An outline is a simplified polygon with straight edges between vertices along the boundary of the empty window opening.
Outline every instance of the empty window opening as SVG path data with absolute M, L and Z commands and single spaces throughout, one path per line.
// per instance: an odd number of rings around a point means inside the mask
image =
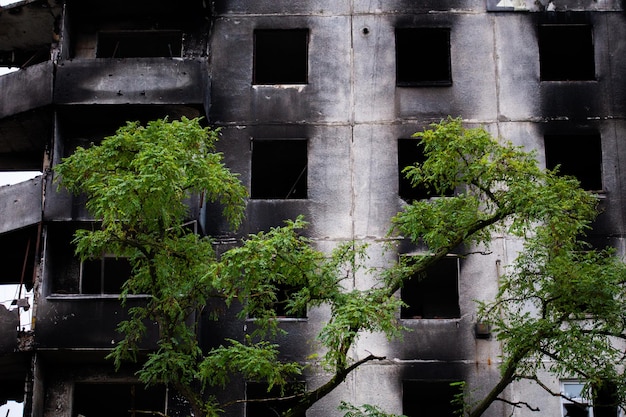
M 440 196 L 451 196 L 455 193 L 453 189 L 444 190 L 442 193 L 437 193 L 435 189 L 424 184 L 418 184 L 412 185 L 410 180 L 406 178 L 406 175 L 402 172 L 404 168 L 414 165 L 417 163 L 422 163 L 426 160 L 423 147 L 419 140 L 415 139 L 398 139 L 398 167 L 399 189 L 399 196 L 404 200 L 408 202 Z
M 306 84 L 308 77 L 308 29 L 288 29 L 284 30 L 254 30 L 254 49 L 253 84 Z
M 0 273 L 0 304 L 17 317 L 19 330 L 31 330 L 32 315 L 33 289 L 34 274 L 36 262 L 36 250 L 38 243 L 39 227 L 33 226 L 0 235 L 0 253 L 2 253 L 3 267 Z
M 593 417 L 618 417 L 621 415 L 619 411 L 619 397 L 617 391 L 617 387 L 612 383 L 605 381 L 599 386 L 594 386 L 593 391 Z
M 144 388 L 142 384 L 94 383 L 81 383 L 74 386 L 72 417 L 86 416 L 91 417 L 160 415 L 167 415 L 166 404 L 166 389 L 161 387 Z
M 595 80 L 594 52 L 591 26 L 583 24 L 574 25 L 566 24 L 548 24 L 539 26 L 539 41 L 540 75 L 542 81 L 583 80 Z
M 277 317 L 282 318 L 306 318 L 306 309 L 295 311 L 290 311 L 288 308 L 288 302 L 292 297 L 294 293 L 298 291 L 298 288 L 292 286 L 284 285 L 279 285 L 276 292 L 276 301 L 273 306 L 275 312 Z
M 407 305 L 401 309 L 401 319 L 437 319 L 456 318 L 460 317 L 458 284 L 459 280 L 459 259 L 455 257 L 447 257 L 442 259 L 419 276 L 415 276 L 405 282 L 401 292 L 401 299 Z
M 282 395 L 280 387 L 274 386 L 268 392 L 268 384 L 259 382 L 246 382 L 246 417 L 280 417 L 283 413 L 297 404 L 297 400 L 293 399 L 281 400 L 278 398 L 291 396 L 304 391 L 306 385 L 302 382 L 296 382 L 288 383 L 284 388 Z M 256 400 L 275 399 L 277 400 L 263 401 L 253 401 Z M 298 417 L 305 417 L 304 411 Z
M 257 305 L 259 309 L 273 310 L 275 317 L 280 319 L 283 318 L 292 318 L 305 319 L 307 316 L 306 308 L 294 311 L 293 309 L 289 308 L 289 301 L 299 289 L 298 287 L 284 284 L 275 284 L 273 295 L 275 297 L 273 303 L 269 297 L 273 294 L 265 293 L 260 293 L 259 299 L 253 300 L 249 300 L 251 310 L 250 313 L 250 318 L 254 318 L 259 317 L 261 312 L 256 309 Z M 267 291 L 270 291 L 269 286 Z
M 182 53 L 182 32 L 178 31 L 163 31 L 154 30 L 150 31 L 131 31 L 99 32 L 98 35 L 96 58 L 120 58 L 143 57 L 181 57 Z
M 120 294 L 124 283 L 131 277 L 132 268 L 127 258 L 118 258 L 111 256 L 105 256 L 101 258 L 84 260 L 81 264 L 80 279 L 80 294 Z
M 591 191 L 599 191 L 603 189 L 602 180 L 602 159 L 601 140 L 599 134 L 584 134 L 578 135 L 575 134 L 571 135 L 544 135 L 545 146 L 546 166 L 549 169 L 553 169 L 558 166 L 560 174 L 573 176 L 579 180 L 582 188 Z
M 251 198 L 256 199 L 307 199 L 307 140 L 290 139 L 292 140 L 253 140 L 252 145 L 251 188 Z
M 400 28 L 395 31 L 396 45 L 396 82 L 398 86 L 447 86 L 452 84 L 450 56 L 450 28 Z
M 446 417 L 453 417 L 458 415 L 458 411 L 459 406 L 452 401 L 457 395 L 462 393 L 461 384 L 453 384 L 458 381 L 439 380 L 437 381 L 427 380 L 405 380 L 403 383 L 403 414 L 409 417 L 429 416 Z

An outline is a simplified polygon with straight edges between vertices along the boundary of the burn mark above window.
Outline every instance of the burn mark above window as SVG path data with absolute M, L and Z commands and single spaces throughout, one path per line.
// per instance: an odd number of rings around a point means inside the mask
M 398 28 L 395 33 L 396 43 L 396 85 L 405 87 L 420 86 L 447 86 L 452 85 L 450 49 L 450 28 Z
M 423 146 L 418 139 L 402 138 L 398 140 L 398 167 L 399 189 L 399 196 L 404 200 L 408 202 L 440 196 L 451 196 L 455 193 L 453 189 L 445 190 L 441 193 L 437 193 L 436 190 L 423 184 L 412 185 L 411 182 L 402 171 L 407 167 L 419 163 L 423 163 L 426 159 Z
M 308 80 L 308 45 L 309 33 L 308 29 L 286 29 L 282 30 L 254 30 L 254 49 L 253 84 L 306 84 Z
M 173 30 L 148 30 L 146 31 L 126 31 L 98 32 L 98 39 L 96 57 L 101 58 L 164 57 L 180 57 L 182 54 L 182 32 Z
M 251 198 L 256 199 L 307 199 L 307 139 L 285 139 L 281 140 L 267 139 L 254 139 L 252 143 L 251 188 Z
M 591 25 L 581 24 L 545 24 L 539 26 L 539 43 L 540 75 L 542 81 L 564 81 L 595 80 L 594 50 Z
M 574 176 L 579 180 L 582 188 L 591 191 L 599 191 L 603 189 L 602 180 L 602 159 L 601 140 L 599 134 L 573 134 L 571 135 L 559 134 L 544 135 L 546 163 L 547 169 L 553 169 L 558 166 L 560 174 Z
M 405 380 L 403 383 L 402 403 L 403 401 L 403 415 L 410 417 L 426 416 L 449 417 L 455 417 L 458 413 L 457 406 L 453 400 L 458 395 L 462 393 L 462 384 L 454 384 L 458 381 L 440 380 Z
M 459 280 L 459 259 L 455 257 L 445 257 L 432 266 L 423 274 L 413 277 L 406 282 L 401 290 L 401 299 L 407 305 L 401 309 L 401 319 L 435 319 L 456 318 L 460 317 L 458 284 Z

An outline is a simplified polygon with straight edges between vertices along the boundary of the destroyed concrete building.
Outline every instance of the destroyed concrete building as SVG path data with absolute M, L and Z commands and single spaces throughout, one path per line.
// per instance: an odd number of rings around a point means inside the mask
M 558 164 L 601 197 L 603 213 L 592 229 L 594 241 L 615 246 L 624 256 L 626 181 L 626 145 L 626 18 L 622 0 L 273 0 L 269 1 L 27 0 L 0 7 L 0 66 L 19 69 L 0 77 L 0 172 L 33 171 L 32 179 L 0 187 L 0 287 L 4 289 L 0 314 L 0 414 L 46 417 L 129 415 L 126 410 L 147 409 L 184 416 L 184 405 L 163 387 L 144 391 L 130 366 L 116 373 L 105 356 L 120 337 L 114 327 L 127 314 L 118 301 L 119 283 L 129 271 L 123 261 L 105 257 L 91 264 L 76 259 L 71 244 L 73 230 L 93 224 L 82 199 L 57 191 L 51 168 L 74 149 L 110 135 L 126 121 L 201 116 L 224 130 L 219 150 L 250 191 L 246 222 L 238 234 L 265 230 L 301 213 L 311 222 L 310 234 L 324 251 L 351 238 L 371 244 L 371 266 L 385 266 L 395 254 L 379 255 L 392 217 L 409 200 L 423 197 L 423 190 L 409 188 L 398 173 L 401 167 L 419 159 L 411 134 L 449 115 L 462 117 L 468 125 L 483 125 L 494 134 L 536 151 L 541 164 L 551 168 Z M 338 401 L 378 404 L 394 414 L 447 416 L 451 381 L 464 381 L 479 393 L 491 386 L 498 376 L 499 345 L 476 320 L 476 301 L 494 296 L 501 267 L 511 260 L 519 243 L 502 237 L 489 254 L 447 259 L 437 270 L 439 286 L 408 287 L 400 294 L 412 307 L 397 312 L 404 325 L 414 330 L 401 340 L 389 341 L 378 335 L 366 335 L 353 354 L 357 357 L 367 350 L 390 359 L 356 370 L 341 387 L 307 412 L 309 416 L 339 416 Z M 281 342 L 288 358 L 301 359 L 315 352 L 314 336 L 326 313 L 311 309 L 304 317 L 285 319 L 281 325 L 290 333 Z M 511 400 L 532 398 L 545 415 L 563 415 L 562 400 L 519 383 L 505 393 Z M 190 212 L 201 233 L 223 233 L 222 224 L 198 201 Z M 205 330 L 205 337 L 243 337 L 245 324 L 236 321 Z M 230 389 L 238 397 L 260 395 L 255 384 L 238 381 Z M 242 405 L 226 410 L 225 416 L 255 416 L 260 410 Z M 509 416 L 511 408 L 498 402 L 487 411 L 490 417 Z M 555 389 L 576 389 L 576 381 L 551 381 Z M 357 277 L 354 286 L 365 285 L 368 277 Z M 313 374 L 304 382 L 313 386 L 319 382 Z M 533 415 L 529 410 L 519 409 L 514 416 Z M 272 167 L 283 167 L 278 176 Z

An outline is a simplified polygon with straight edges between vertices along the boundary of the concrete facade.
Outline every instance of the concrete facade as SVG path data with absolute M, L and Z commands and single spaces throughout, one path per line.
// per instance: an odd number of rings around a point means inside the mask
M 603 211 L 592 232 L 593 242 L 613 245 L 624 256 L 626 181 L 626 147 L 621 139 L 626 133 L 626 10 L 619 0 L 386 0 L 246 1 L 240 0 L 132 1 L 27 0 L 0 8 L 0 65 L 22 67 L 18 72 L 0 76 L 0 171 L 33 170 L 43 174 L 27 182 L 0 188 L 0 252 L 6 266 L 0 276 L 0 284 L 34 289 L 32 326 L 18 322 L 16 306 L 0 307 L 0 383 L 0 403 L 18 401 L 28 417 L 75 417 L 83 405 L 79 397 L 94 398 L 91 388 L 123 396 L 137 384 L 132 366 L 116 374 L 104 356 L 119 338 L 114 325 L 127 314 L 114 294 L 81 294 L 81 263 L 72 255 L 71 231 L 93 223 L 81 199 L 56 190 L 51 168 L 76 147 L 100 140 L 128 120 L 204 116 L 211 125 L 223 128 L 219 147 L 227 164 L 253 192 L 242 229 L 230 236 L 209 206 L 192 201 L 190 220 L 197 220 L 202 232 L 222 237 L 225 247 L 238 237 L 282 224 L 282 220 L 304 214 L 311 226 L 308 232 L 320 249 L 329 250 L 336 244 L 354 239 L 369 244 L 370 266 L 385 268 L 399 253 L 383 252 L 391 217 L 406 204 L 399 195 L 398 141 L 449 115 L 462 117 L 468 126 L 484 126 L 495 135 L 536 151 L 540 164 L 546 164 L 546 136 L 581 136 L 599 138 L 601 159 L 597 172 Z M 479 397 L 497 381 L 500 346 L 492 337 L 476 334 L 476 300 L 489 300 L 496 293 L 499 273 L 513 259 L 521 242 L 499 235 L 487 255 L 471 254 L 458 262 L 458 315 L 446 318 L 400 318 L 410 330 L 401 340 L 389 341 L 377 334 L 364 334 L 352 354 L 356 360 L 372 352 L 388 359 L 360 367 L 337 389 L 308 411 L 307 416 L 339 416 L 339 401 L 376 404 L 393 413 L 403 413 L 403 396 L 411 397 L 410 385 L 465 380 L 472 396 Z M 253 151 L 279 141 L 305 143 L 306 188 L 300 198 L 254 198 Z M 448 72 L 440 75 L 443 82 L 404 86 L 397 80 L 396 31 L 415 28 L 438 30 L 447 35 Z M 256 84 L 261 58 L 255 55 L 255 32 L 306 33 L 306 70 L 303 82 Z M 582 43 L 590 33 L 592 77 L 574 80 L 547 80 L 548 59 L 540 52 L 545 27 L 571 28 Z M 308 311 L 306 319 L 285 319 L 281 324 L 289 334 L 279 340 L 284 357 L 302 361 L 319 351 L 314 338 L 330 312 L 321 308 Z M 253 323 L 237 321 L 231 311 L 222 322 L 205 324 L 200 336 L 206 346 L 218 345 L 224 337 L 242 339 Z M 542 415 L 562 415 L 560 400 L 520 382 L 506 390 L 506 398 L 539 404 Z M 244 397 L 246 381 L 235 380 L 219 398 L 225 400 Z M 156 397 L 169 396 L 168 416 L 184 415 L 185 408 L 172 393 L 157 393 Z M 485 417 L 507 417 L 514 411 L 503 403 L 495 403 Z M 416 50 L 410 58 L 416 67 L 431 65 L 433 57 Z M 305 383 L 312 388 L 325 382 L 325 374 L 311 371 Z M 356 275 L 351 284 L 361 288 L 371 284 L 370 275 Z M 244 405 L 227 408 L 225 416 L 246 416 Z M 514 416 L 537 415 L 525 409 L 515 409 Z M 570 153 L 573 160 L 589 151 L 582 148 Z M 144 348 L 151 349 L 155 338 L 149 335 Z M 557 391 L 560 381 L 547 378 Z M 158 47 L 168 44 L 167 55 Z

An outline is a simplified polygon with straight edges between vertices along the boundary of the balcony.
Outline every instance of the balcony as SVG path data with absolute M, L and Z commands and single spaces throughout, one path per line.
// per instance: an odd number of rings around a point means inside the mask
M 141 105 L 146 104 L 156 105 L 205 104 L 205 93 L 208 89 L 208 73 L 205 59 L 159 58 L 101 58 L 97 59 L 78 59 L 62 62 L 58 66 L 54 97 L 56 104 L 97 104 L 102 105 L 137 104 Z

